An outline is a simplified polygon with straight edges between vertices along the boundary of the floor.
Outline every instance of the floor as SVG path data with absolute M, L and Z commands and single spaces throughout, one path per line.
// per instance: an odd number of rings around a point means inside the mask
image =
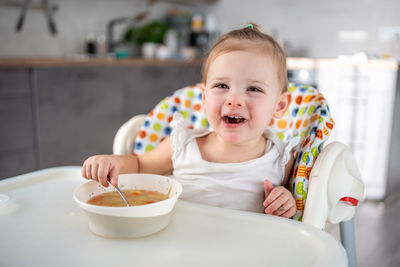
M 354 220 L 355 226 L 355 233 L 357 260 L 358 267 L 400 267 L 400 192 L 395 195 L 390 196 L 385 202 L 369 201 L 364 201 L 358 209 Z M 326 230 L 340 241 L 339 225 L 327 225 Z

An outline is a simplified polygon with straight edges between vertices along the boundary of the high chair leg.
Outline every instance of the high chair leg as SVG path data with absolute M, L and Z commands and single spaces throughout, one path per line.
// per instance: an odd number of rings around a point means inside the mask
M 341 242 L 343 245 L 347 253 L 348 259 L 348 266 L 351 267 L 355 267 L 357 266 L 356 253 L 355 243 L 354 226 L 354 218 L 351 219 L 346 221 L 342 221 L 340 224 L 340 234 Z

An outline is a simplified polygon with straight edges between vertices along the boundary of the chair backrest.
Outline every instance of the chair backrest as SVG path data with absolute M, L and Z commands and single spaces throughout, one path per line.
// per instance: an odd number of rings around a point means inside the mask
M 329 108 L 326 101 L 322 95 L 318 90 L 310 86 L 305 86 L 294 84 L 289 84 L 289 90 L 292 95 L 292 101 L 284 117 L 278 120 L 273 120 L 269 126 L 272 131 L 276 133 L 279 138 L 285 141 L 296 136 L 300 136 L 301 140 L 297 151 L 297 155 L 291 176 L 289 187 L 296 200 L 297 208 L 296 214 L 293 218 L 301 221 L 307 194 L 309 176 L 315 159 L 322 149 L 324 143 L 328 138 L 330 133 L 334 126 L 334 122 L 330 115 Z M 207 119 L 201 106 L 202 92 L 202 83 L 176 90 L 174 94 L 163 99 L 147 116 L 144 123 L 137 136 L 133 150 L 134 155 L 140 155 L 151 150 L 159 144 L 171 131 L 170 123 L 174 112 L 181 112 L 188 122 L 190 128 L 199 129 L 209 128 Z

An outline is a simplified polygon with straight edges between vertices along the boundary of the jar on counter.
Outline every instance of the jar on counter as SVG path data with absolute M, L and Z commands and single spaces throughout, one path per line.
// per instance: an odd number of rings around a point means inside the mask
M 190 46 L 198 48 L 201 53 L 203 53 L 207 52 L 209 44 L 209 34 L 204 28 L 204 23 L 203 16 L 200 14 L 194 14 L 192 18 L 192 20 L 190 36 L 189 44 Z
M 85 46 L 85 53 L 89 56 L 95 56 L 97 52 L 97 42 L 95 36 L 91 34 L 86 37 Z

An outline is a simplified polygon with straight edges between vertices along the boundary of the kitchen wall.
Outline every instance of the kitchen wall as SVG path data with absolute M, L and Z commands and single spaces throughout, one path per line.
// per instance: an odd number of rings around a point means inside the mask
M 222 33 L 234 28 L 243 26 L 251 20 L 263 26 L 265 30 L 286 44 L 289 56 L 328 57 L 335 57 L 339 55 L 349 55 L 362 51 L 379 55 L 388 54 L 400 59 L 400 34 L 397 41 L 385 42 L 378 39 L 383 27 L 389 27 L 400 26 L 400 21 L 398 13 L 400 9 L 400 0 L 355 0 L 351 1 L 341 0 L 334 1 L 322 0 L 254 0 L 250 1 L 234 0 L 220 0 L 217 4 L 186 6 L 196 11 L 208 12 L 214 14 L 217 18 Z M 130 16 L 146 9 L 146 0 L 54 0 L 61 7 L 55 16 L 60 35 L 53 37 L 49 34 L 43 12 L 29 9 L 23 30 L 19 33 L 15 33 L 15 27 L 20 9 L 9 7 L 0 6 L 0 55 L 69 55 L 83 52 L 83 43 L 87 35 L 92 33 L 99 34 L 104 33 L 106 22 L 112 18 Z M 151 14 L 153 18 L 162 16 L 173 4 L 157 3 L 152 7 Z
M 46 56 L 62 56 L 83 53 L 84 49 L 84 43 L 87 36 L 93 34 L 98 35 L 105 34 L 106 26 L 108 21 L 115 18 L 126 17 L 130 17 L 142 11 L 146 10 L 146 0 L 115 0 L 111 1 L 103 0 L 53 0 L 52 3 L 58 4 L 59 9 L 54 16 L 58 30 L 58 36 L 52 36 L 49 32 L 43 11 L 32 9 L 28 10 L 22 30 L 17 34 L 15 29 L 20 12 L 20 8 L 0 6 L 0 55 L 21 56 L 29 56 L 33 55 Z M 162 17 L 172 5 L 162 3 L 158 3 L 152 7 L 149 19 Z M 40 0 L 32 0 L 33 4 Z
M 333 1 L 325 0 L 305 0 L 301 1 L 289 0 L 255 0 L 251 1 L 231 0 L 225 0 L 216 6 L 216 14 L 221 18 L 220 26 L 223 31 L 243 25 L 249 21 L 254 21 L 264 26 L 270 33 L 277 32 L 279 41 L 289 41 L 290 56 L 329 57 L 335 57 L 339 55 L 350 55 L 362 51 L 367 51 L 378 54 L 389 53 L 400 59 L 400 34 L 396 42 L 382 42 L 378 41 L 379 28 L 389 26 L 400 26 L 399 12 L 400 8 L 400 1 L 396 0 L 354 0 L 350 1 L 342 0 Z M 362 41 L 340 41 L 338 35 L 341 30 L 360 31 L 365 31 L 368 36 Z

